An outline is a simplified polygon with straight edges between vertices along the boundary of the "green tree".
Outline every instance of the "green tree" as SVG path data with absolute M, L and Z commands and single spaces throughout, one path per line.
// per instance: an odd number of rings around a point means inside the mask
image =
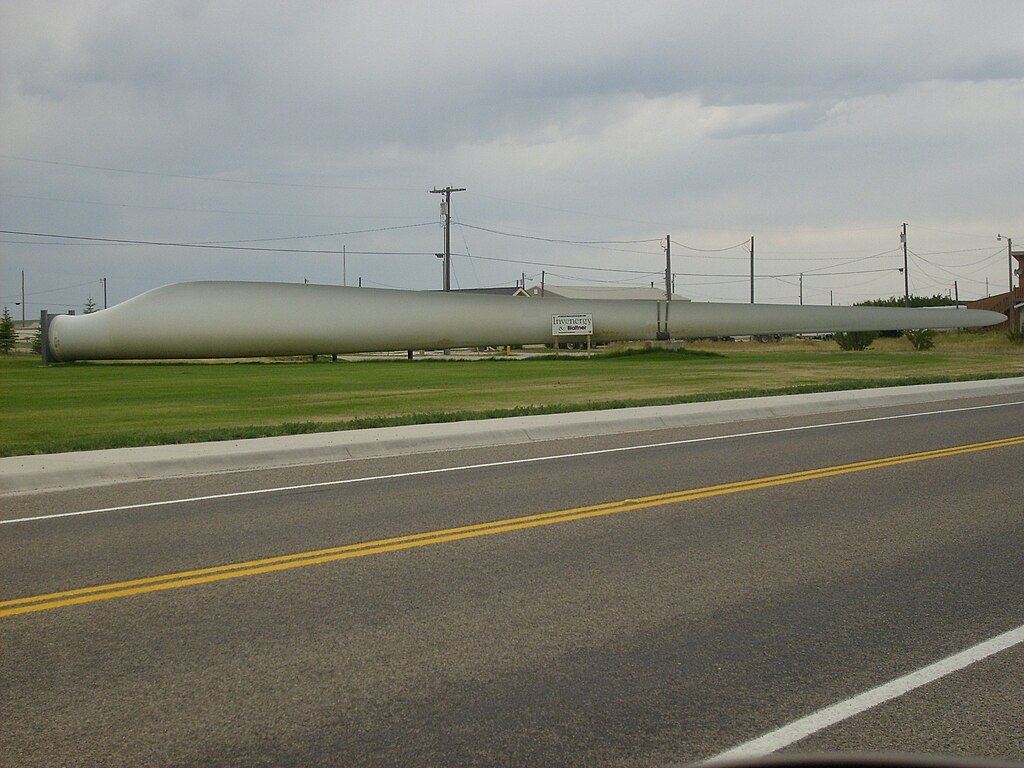
M 7 306 L 5 305 L 2 316 L 0 319 L 0 351 L 3 354 L 9 354 L 13 349 L 17 338 L 15 332 L 14 323 Z
M 955 306 L 956 302 L 947 295 L 939 294 L 927 297 L 923 296 L 911 295 L 909 298 L 909 304 L 910 308 L 927 307 Z M 897 307 L 904 307 L 904 297 L 890 297 L 884 299 L 880 298 L 857 303 L 857 306 Z
M 97 307 L 92 298 L 90 294 L 84 307 L 84 314 L 89 314 L 93 313 L 97 311 Z

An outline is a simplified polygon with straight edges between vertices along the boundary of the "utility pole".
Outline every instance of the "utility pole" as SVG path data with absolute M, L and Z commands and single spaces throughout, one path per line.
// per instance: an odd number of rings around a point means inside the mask
M 907 224 L 903 222 L 901 232 L 901 240 L 903 252 L 904 266 L 903 270 L 905 287 L 905 292 L 904 307 L 910 307 L 909 294 L 909 276 L 908 267 L 907 244 L 907 231 L 906 233 Z
M 754 304 L 754 236 L 751 236 L 750 241 L 750 304 Z
M 444 230 L 444 251 L 443 255 L 444 263 L 443 286 L 443 291 L 450 292 L 450 223 L 451 219 L 450 208 L 451 193 L 454 192 L 466 191 L 465 188 L 455 188 L 448 186 L 442 189 L 433 188 L 430 193 L 443 194 L 444 196 L 441 206 L 441 213 Z
M 1007 242 L 1008 264 L 1008 286 L 1009 290 L 1008 297 L 1008 330 L 1018 330 L 1018 324 L 1014 322 L 1015 296 L 1013 281 L 1013 263 L 1012 240 L 1010 237 L 1005 237 Z M 1001 235 L 997 235 L 997 241 L 1005 238 Z
M 104 309 L 108 309 L 107 294 L 107 277 L 102 278 L 103 289 Z
M 347 260 L 346 245 L 343 245 L 343 285 L 347 288 Z
M 665 251 L 666 257 L 665 280 L 666 301 L 672 300 L 672 284 L 671 261 L 671 248 L 670 235 L 666 235 L 666 240 Z
M 24 270 L 21 270 L 21 296 L 22 322 L 24 326 L 25 320 L 25 275 Z
M 803 306 L 803 280 L 804 274 L 801 272 L 799 276 L 799 300 L 800 306 Z

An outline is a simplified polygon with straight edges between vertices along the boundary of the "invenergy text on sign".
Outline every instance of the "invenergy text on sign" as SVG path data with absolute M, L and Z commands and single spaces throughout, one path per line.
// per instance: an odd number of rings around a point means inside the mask
M 592 314 L 585 314 L 552 315 L 552 335 L 556 337 L 560 336 L 583 335 L 588 336 L 593 334 L 593 319 Z

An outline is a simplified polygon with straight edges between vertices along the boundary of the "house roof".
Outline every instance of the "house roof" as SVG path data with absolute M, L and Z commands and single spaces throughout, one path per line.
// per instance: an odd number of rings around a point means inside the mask
M 519 285 L 514 286 L 501 286 L 477 288 L 454 289 L 450 292 L 457 293 L 462 293 L 481 294 L 522 296 L 529 295 Z
M 665 288 L 641 286 L 633 287 L 575 286 L 555 286 L 545 285 L 542 296 L 549 297 L 580 299 L 608 299 L 631 300 L 665 300 Z M 542 295 L 540 286 L 534 286 L 529 289 L 529 296 L 539 297 Z M 672 299 L 678 301 L 690 301 L 690 299 L 673 293 Z

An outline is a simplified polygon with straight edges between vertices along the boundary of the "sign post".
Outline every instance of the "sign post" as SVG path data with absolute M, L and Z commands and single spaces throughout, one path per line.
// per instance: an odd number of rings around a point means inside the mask
M 558 354 L 560 336 L 587 336 L 587 352 L 589 357 L 591 349 L 591 341 L 593 333 L 593 315 L 588 313 L 580 314 L 552 315 L 552 335 L 555 341 L 555 354 Z

